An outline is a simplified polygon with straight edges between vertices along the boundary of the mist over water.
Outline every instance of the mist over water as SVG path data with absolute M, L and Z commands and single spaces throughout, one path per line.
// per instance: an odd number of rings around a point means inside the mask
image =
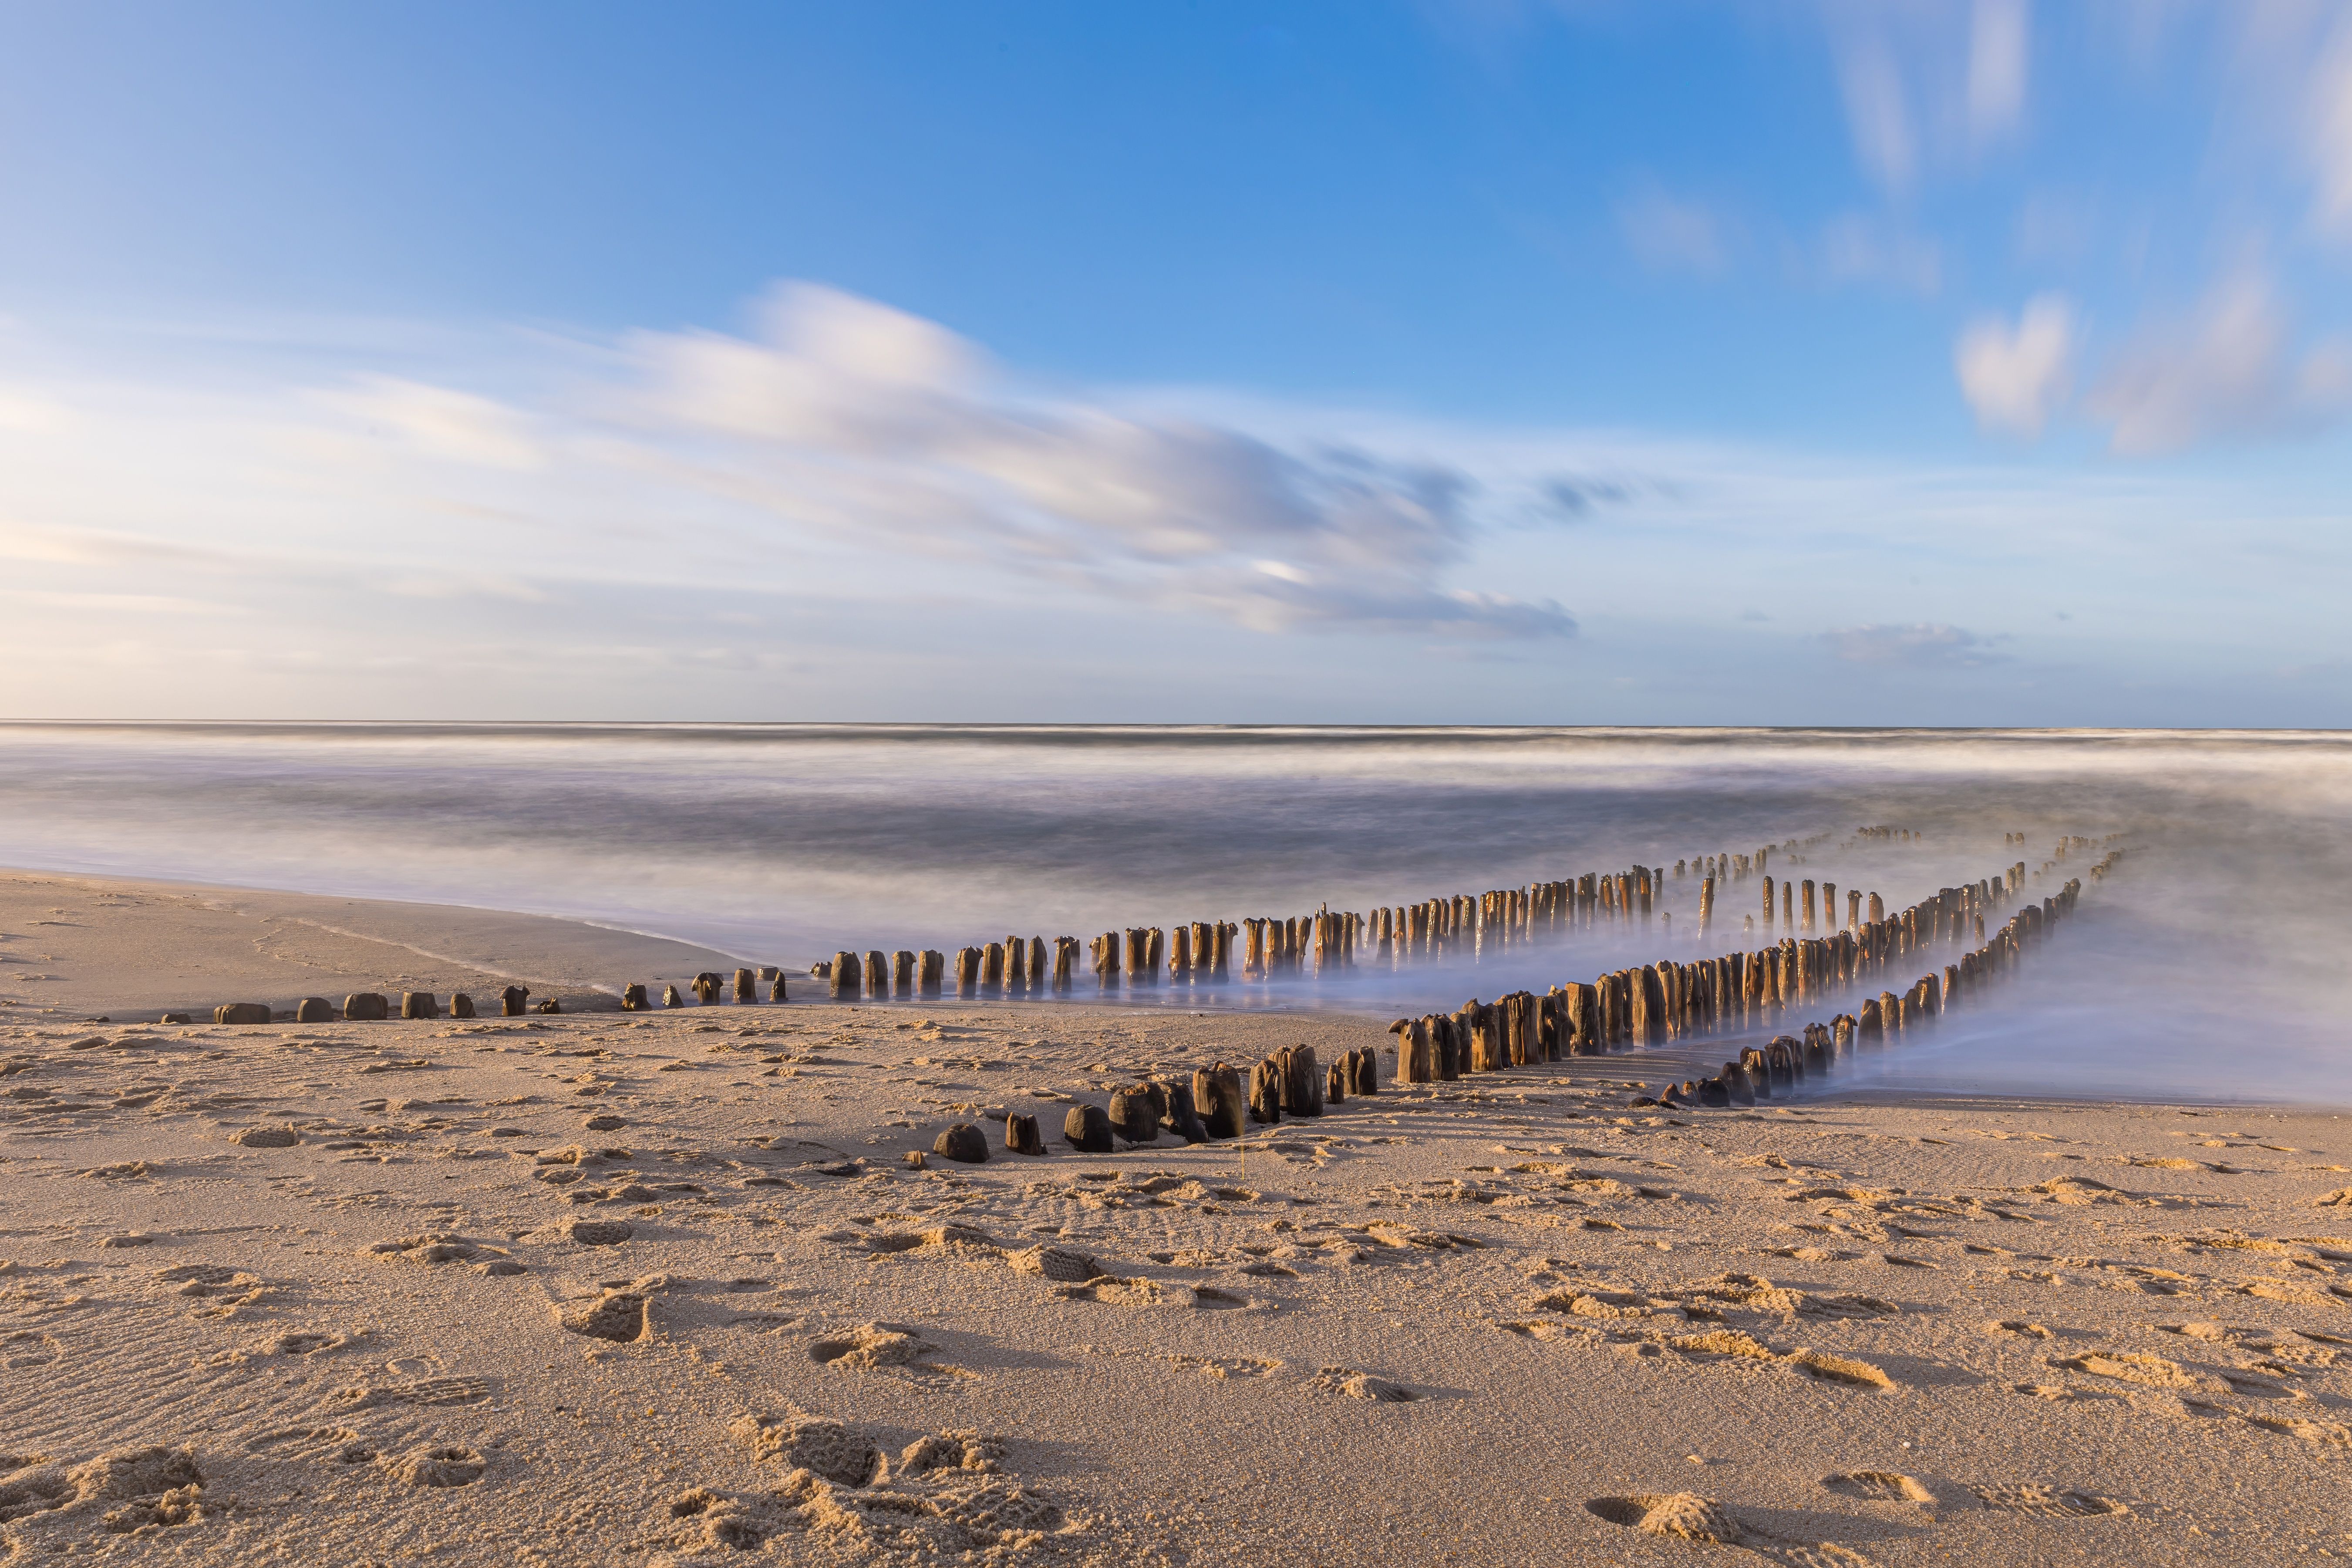
M 2009 985 L 1838 1082 L 1944 1091 L 2352 1102 L 2352 1056 L 2342 1018 L 2347 931 L 2352 931 L 2352 737 L 2299 732 L 383 725 L 0 725 L 0 862 L 18 867 L 467 905 L 565 916 L 701 942 L 797 971 L 839 949 L 953 948 L 992 940 L 1393 904 L 1827 837 L 1805 851 L 1775 853 L 1772 873 L 1836 882 L 1900 906 L 2022 859 L 2038 869 L 2063 835 L 2121 836 L 2130 853 Z M 1147 1005 L 1326 1005 L 1392 1016 L 1670 956 L 1685 961 L 1769 941 L 1739 931 L 1761 897 L 1755 879 L 1721 889 L 1713 940 L 1696 942 L 1696 877 L 1669 881 L 1655 921 L 1447 963 L 1264 985 L 1156 989 Z M 2037 900 L 2097 858 L 2082 853 L 2027 885 Z M 1914 844 L 1854 837 L 1872 823 L 1916 829 Z

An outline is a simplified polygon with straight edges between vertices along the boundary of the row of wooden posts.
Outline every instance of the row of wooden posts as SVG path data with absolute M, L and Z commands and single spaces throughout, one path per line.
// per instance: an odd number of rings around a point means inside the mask
M 294 1007 L 290 1020 L 279 1020 L 268 1003 L 226 1003 L 214 1009 L 214 1022 L 223 1025 L 247 1025 L 288 1021 L 302 1024 L 383 1021 L 392 1016 L 392 999 L 380 992 L 348 994 L 340 1008 L 324 997 L 304 997 Z M 408 992 L 401 994 L 398 1016 L 404 1019 L 436 1019 L 443 1014 L 436 993 Z M 503 1016 L 520 1016 L 528 1011 L 529 988 L 518 984 L 506 987 L 500 997 Z M 468 994 L 457 993 L 448 999 L 447 1016 L 468 1020 L 478 1016 L 476 1004 Z M 535 1011 L 544 1014 L 560 1013 L 559 1002 L 551 997 L 539 1003 Z M 191 1022 L 185 1014 L 166 1014 L 162 1021 L 168 1024 Z
M 1118 1089 L 1110 1096 L 1108 1109 L 1090 1103 L 1073 1104 L 1064 1117 L 1063 1140 L 1082 1152 L 1110 1152 L 1117 1140 L 1131 1144 L 1154 1142 L 1164 1131 L 1192 1143 L 1241 1137 L 1250 1125 L 1279 1122 L 1285 1117 L 1320 1117 L 1328 1105 L 1381 1092 L 1379 1053 L 1371 1047 L 1353 1048 L 1328 1065 L 1319 1063 L 1313 1047 L 1302 1045 L 1284 1048 L 1246 1069 L 1221 1060 L 1186 1075 L 1160 1075 Z M 975 1163 L 987 1157 L 985 1137 L 966 1124 L 941 1131 L 933 1151 L 949 1158 Z M 1044 1154 L 1045 1142 L 1035 1115 L 1015 1112 L 1007 1115 L 1003 1145 L 1014 1154 Z
M 1100 993 L 1192 984 L 1263 980 L 1347 971 L 1367 961 L 1390 967 L 1528 944 L 1607 922 L 1649 921 L 1666 877 L 1661 868 L 1636 868 L 1361 911 L 1333 911 L 1327 906 L 1309 915 L 1132 928 L 1101 933 L 1086 945 L 1087 965 Z M 960 998 L 1064 995 L 1075 989 L 1080 943 L 1076 937 L 1013 937 L 959 950 L 953 956 L 954 992 Z M 812 970 L 833 1000 L 932 999 L 943 994 L 949 958 L 937 951 L 840 952 Z M 1772 854 L 1769 846 L 1749 855 L 1723 854 L 1688 862 L 1704 869 L 1702 909 L 1711 909 L 1716 883 L 1760 873 Z M 775 999 L 782 1000 L 785 982 L 778 976 Z
M 1475 1000 L 1454 1013 L 1397 1021 L 1399 1082 L 1441 1081 L 1506 1067 L 1668 1042 L 1756 1026 L 1789 1010 L 1810 1006 L 1944 946 L 1975 943 L 1938 970 L 1932 967 L 1900 995 L 1887 989 L 1864 1001 L 1857 1013 L 1807 1026 L 1803 1040 L 1783 1036 L 1760 1051 L 1767 1067 L 1794 1051 L 1799 1068 L 1844 1053 L 1857 1045 L 1878 1046 L 1935 1017 L 2007 973 L 2022 952 L 2074 907 L 2082 884 L 2070 880 L 2057 895 L 2021 908 L 1988 938 L 1981 911 L 1997 906 L 2011 881 L 2008 876 L 1949 889 L 1894 916 L 1822 939 L 1787 938 L 1772 948 L 1684 963 L 1667 960 L 1555 988 L 1543 996 L 1518 991 L 1488 1005 Z M 1685 1086 L 1685 1097 L 1705 1104 L 1718 1090 L 1735 1102 L 1749 1078 L 1740 1063 L 1727 1063 L 1722 1077 Z
M 1848 983 L 1946 943 L 1975 939 L 1977 946 L 1898 994 L 1884 990 L 1858 1009 L 1746 1050 L 1716 1075 L 1670 1087 L 1656 1098 L 1664 1106 L 1749 1105 L 1830 1069 L 1840 1058 L 1900 1040 L 2004 974 L 2076 904 L 2082 884 L 2071 880 L 2053 897 L 2022 906 L 1988 939 L 1979 911 L 1991 907 L 2021 870 L 2012 867 L 2000 877 L 1940 893 L 1860 931 L 1688 965 L 1665 961 L 1547 994 L 1514 993 L 1489 1005 L 1474 1000 L 1454 1014 L 1397 1020 L 1395 1083 L 1420 1084 L 1673 1038 L 1819 997 L 1830 984 Z M 1114 1090 L 1108 1107 L 1076 1103 L 1064 1115 L 1063 1141 L 1080 1152 L 1110 1152 L 1119 1142 L 1148 1144 L 1167 1131 L 1192 1142 L 1241 1136 L 1249 1126 L 1323 1114 L 1328 1105 L 1381 1092 L 1379 1052 L 1355 1048 L 1325 1068 L 1310 1046 L 1289 1047 L 1244 1069 L 1223 1061 L 1181 1075 L 1157 1076 Z M 933 1152 L 961 1162 L 989 1158 L 986 1136 L 967 1123 L 940 1132 Z M 1046 1145 L 1035 1114 L 1007 1115 L 1003 1146 L 1013 1154 L 1042 1155 Z M 1727 974 L 1737 974 L 1744 1001 L 1735 1016 L 1723 988 Z

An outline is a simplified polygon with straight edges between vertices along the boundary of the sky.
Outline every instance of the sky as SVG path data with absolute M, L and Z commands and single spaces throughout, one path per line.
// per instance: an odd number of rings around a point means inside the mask
M 761 5 L 22 4 L 0 11 L 0 715 L 23 718 L 2352 726 L 2352 8 L 2335 0 L 1427 0 L 1423 3 Z

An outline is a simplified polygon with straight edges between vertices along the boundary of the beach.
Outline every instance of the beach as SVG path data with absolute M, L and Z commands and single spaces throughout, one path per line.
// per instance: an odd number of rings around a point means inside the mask
M 2352 1554 L 2342 1483 L 2352 1438 L 2352 1143 L 2328 1107 L 1916 1094 L 1831 1079 L 1749 1109 L 1659 1108 L 1670 1052 L 1626 1051 L 1400 1086 L 1387 1016 L 1337 1008 L 820 1001 L 591 1013 L 613 979 L 693 973 L 713 951 L 543 917 L 21 872 L 0 880 L 0 925 L 43 999 L 0 1018 L 0 1150 L 6 1163 L 1 1533 L 16 1559 L 478 1563 L 2273 1563 Z M 1063 1118 L 1127 1083 L 1295 1048 L 1380 1052 L 1381 1089 L 1230 1140 L 1072 1148 Z M 142 1014 L 210 998 L 468 989 L 488 1005 L 514 977 L 575 1004 L 559 1016 L 162 1026 Z M 980 1129 L 990 1158 L 967 1165 L 933 1152 L 953 1124 Z M 1006 1151 L 1010 1113 L 1038 1117 L 1045 1153 Z

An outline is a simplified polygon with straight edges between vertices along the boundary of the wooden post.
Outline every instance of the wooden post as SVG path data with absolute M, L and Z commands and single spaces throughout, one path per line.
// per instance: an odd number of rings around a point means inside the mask
M 737 1004 L 756 1004 L 758 997 L 757 973 L 753 968 L 739 967 L 734 973 L 733 979 L 734 999 Z
M 865 955 L 864 965 L 865 992 L 867 997 L 876 1000 L 886 1000 L 889 994 L 889 967 L 887 956 L 880 951 L 871 951 Z
M 904 1000 L 911 998 L 914 993 L 917 962 L 915 953 L 909 950 L 897 950 L 892 956 L 890 994 L 894 999 Z
M 1801 882 L 1801 930 L 1806 932 L 1813 931 L 1816 923 L 1815 883 L 1812 879 L 1803 879 Z
M 1173 938 L 1170 952 L 1169 973 L 1171 984 L 1182 984 L 1190 983 L 1192 968 L 1192 935 L 1190 927 L 1181 923 L 1173 928 Z
M 1036 1118 L 1034 1114 L 1013 1113 L 1007 1116 L 1005 1140 L 1008 1152 L 1025 1155 L 1042 1156 L 1045 1150 Z
M 861 960 L 856 953 L 842 950 L 834 955 L 830 975 L 832 996 L 837 1001 L 856 1000 L 860 994 L 863 974 Z
M 924 950 L 919 956 L 919 994 L 922 999 L 938 999 L 941 994 L 945 955 L 938 950 Z
M 956 958 L 957 994 L 960 999 L 971 1000 L 979 994 L 982 978 L 983 956 L 982 950 L 976 947 L 968 947 L 959 950 Z
M 1274 1059 L 1265 1058 L 1256 1063 L 1252 1069 L 1248 1107 L 1250 1120 L 1262 1124 L 1275 1124 L 1281 1121 L 1282 1085 L 1279 1067 Z
M 1210 1067 L 1194 1070 L 1192 1090 L 1194 1107 L 1199 1113 L 1207 1134 L 1212 1140 L 1241 1137 L 1246 1130 L 1247 1107 L 1238 1070 L 1221 1060 Z
M 1774 879 L 1767 875 L 1762 881 L 1762 928 L 1768 932 L 1773 929 L 1775 916 L 1774 891 L 1775 887 Z

